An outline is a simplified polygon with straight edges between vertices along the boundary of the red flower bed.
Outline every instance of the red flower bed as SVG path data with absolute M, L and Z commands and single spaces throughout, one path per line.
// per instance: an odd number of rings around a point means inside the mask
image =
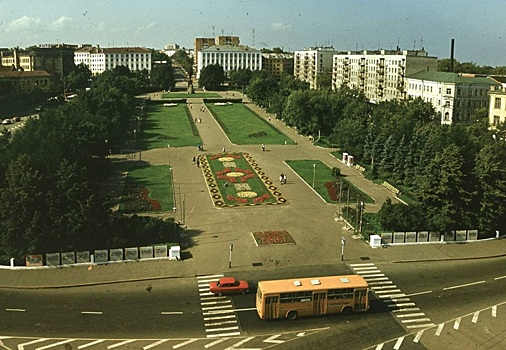
M 282 231 L 278 231 L 268 230 L 270 231 L 265 231 L 253 232 L 252 234 L 258 246 L 262 245 L 277 244 L 295 244 L 295 242 L 291 236 L 288 232 L 283 230 Z
M 149 204 L 150 210 L 156 211 L 160 211 L 161 209 L 161 205 L 159 201 L 152 199 L 149 196 L 149 190 L 145 188 L 143 188 L 141 192 L 141 199 L 145 201 Z
M 253 199 L 254 202 L 256 203 L 260 203 L 264 201 L 265 200 L 269 199 L 271 197 L 267 194 L 265 194 L 261 196 Z

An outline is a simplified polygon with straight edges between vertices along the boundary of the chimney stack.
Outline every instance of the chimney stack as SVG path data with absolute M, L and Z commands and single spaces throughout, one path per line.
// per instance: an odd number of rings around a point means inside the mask
M 451 45 L 450 62 L 450 72 L 454 73 L 454 47 L 455 39 L 451 39 Z

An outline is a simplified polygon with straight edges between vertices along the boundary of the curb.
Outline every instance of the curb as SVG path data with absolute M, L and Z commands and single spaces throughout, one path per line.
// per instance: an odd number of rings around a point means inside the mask
M 70 288 L 81 287 L 102 285 L 111 284 L 115 284 L 133 282 L 137 282 L 166 279 L 181 278 L 184 276 L 182 275 L 178 275 L 174 276 L 169 276 L 151 277 L 132 279 L 117 280 L 107 281 L 93 282 L 73 284 L 60 285 L 50 286 L 8 286 L 0 285 L 0 289 L 17 289 L 19 290 L 24 289 L 28 290 L 41 289 L 57 289 Z

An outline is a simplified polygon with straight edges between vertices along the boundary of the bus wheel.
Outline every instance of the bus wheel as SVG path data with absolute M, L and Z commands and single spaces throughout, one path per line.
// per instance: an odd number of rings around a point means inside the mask
M 344 307 L 342 311 L 342 314 L 345 315 L 351 315 L 353 311 L 351 307 L 347 306 L 348 307 Z
M 290 320 L 294 320 L 298 317 L 298 313 L 295 311 L 289 311 L 287 314 L 286 318 Z

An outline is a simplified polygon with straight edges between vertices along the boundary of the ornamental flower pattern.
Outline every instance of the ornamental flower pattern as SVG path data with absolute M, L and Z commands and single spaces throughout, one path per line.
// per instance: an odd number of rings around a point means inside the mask
M 288 203 L 273 183 L 248 153 L 222 153 L 211 155 L 203 155 L 199 156 L 201 167 L 213 202 L 216 207 L 233 207 L 241 205 L 256 205 L 265 204 L 272 205 Z M 256 178 L 260 179 L 265 187 L 265 189 L 257 193 L 258 189 L 252 190 L 247 181 Z M 216 170 L 216 166 L 225 167 L 220 170 Z M 223 186 L 228 187 L 227 183 L 232 186 L 228 189 L 223 188 Z M 210 163 L 213 162 L 214 173 L 211 168 Z M 244 166 L 244 160 L 247 160 L 247 167 Z M 234 193 L 230 194 L 230 189 L 234 189 Z M 242 161 L 242 166 L 237 166 L 236 163 L 240 164 Z M 228 194 L 221 192 L 225 189 Z M 217 161 L 222 163 L 218 165 Z

